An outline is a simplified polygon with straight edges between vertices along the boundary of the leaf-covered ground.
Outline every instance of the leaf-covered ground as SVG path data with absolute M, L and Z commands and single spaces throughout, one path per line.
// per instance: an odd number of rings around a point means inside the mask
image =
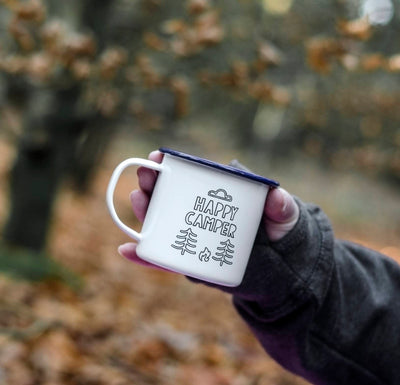
M 286 373 L 265 354 L 233 309 L 228 296 L 205 287 L 191 283 L 181 276 L 150 270 L 133 264 L 118 255 L 116 249 L 118 244 L 127 241 L 125 235 L 115 227 L 108 214 L 105 204 L 105 190 L 114 162 L 102 167 L 91 191 L 86 197 L 79 196 L 64 188 L 56 204 L 55 217 L 50 237 L 48 255 L 83 277 L 83 287 L 74 290 L 66 285 L 52 281 L 32 283 L 0 273 L 0 385 L 27 385 L 96 384 L 113 385 L 136 384 L 256 385 L 295 385 L 304 382 Z M 6 178 L 12 154 L 11 149 L 1 142 L 2 161 L 0 171 L 1 185 L 0 212 L 3 223 L 6 213 Z M 130 216 L 129 204 L 125 193 L 115 197 L 122 216 Z M 125 192 L 134 187 L 128 174 L 122 178 L 119 189 Z

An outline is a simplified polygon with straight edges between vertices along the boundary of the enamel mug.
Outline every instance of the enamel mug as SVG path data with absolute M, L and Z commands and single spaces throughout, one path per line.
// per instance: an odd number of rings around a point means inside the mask
M 166 148 L 160 148 L 164 156 L 161 164 L 148 160 L 137 158 L 127 159 L 117 166 L 112 175 L 107 192 L 107 203 L 111 216 L 117 225 L 129 236 L 138 242 L 137 253 L 140 258 L 159 266 L 191 277 L 225 286 L 238 286 L 242 281 L 261 219 L 265 202 L 269 189 L 279 186 L 278 182 L 229 166 L 224 165 Z M 141 233 L 129 227 L 120 220 L 116 212 L 113 201 L 114 190 L 122 172 L 129 166 L 142 166 L 158 171 L 158 175 Z

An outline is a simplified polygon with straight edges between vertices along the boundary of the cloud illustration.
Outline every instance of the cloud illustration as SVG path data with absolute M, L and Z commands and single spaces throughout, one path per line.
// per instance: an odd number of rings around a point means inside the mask
M 208 196 L 226 201 L 231 202 L 232 200 L 232 196 L 227 193 L 226 190 L 222 189 L 218 189 L 216 190 L 211 190 L 208 192 Z

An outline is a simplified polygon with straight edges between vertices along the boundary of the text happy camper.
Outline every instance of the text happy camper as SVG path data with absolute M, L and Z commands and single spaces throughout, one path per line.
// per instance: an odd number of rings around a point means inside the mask
M 233 238 L 237 227 L 233 222 L 239 209 L 238 207 L 220 202 L 217 202 L 212 199 L 208 199 L 203 197 L 197 196 L 194 204 L 193 211 L 188 212 L 185 217 L 185 221 L 188 225 L 211 231 L 215 233 L 220 233 L 221 235 Z

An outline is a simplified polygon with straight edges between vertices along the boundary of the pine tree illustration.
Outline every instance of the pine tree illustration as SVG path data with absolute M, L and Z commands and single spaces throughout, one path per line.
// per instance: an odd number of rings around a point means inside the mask
M 176 249 L 180 250 L 183 256 L 186 252 L 190 254 L 196 254 L 196 252 L 192 250 L 190 250 L 196 248 L 197 239 L 194 239 L 198 236 L 191 229 L 191 228 L 186 229 L 188 230 L 180 230 L 181 235 L 177 234 L 175 242 L 171 246 Z
M 219 261 L 221 267 L 225 263 L 229 265 L 232 265 L 233 263 L 230 259 L 234 258 L 233 257 L 234 250 L 234 246 L 230 241 L 228 238 L 225 242 L 220 242 L 221 246 L 216 248 L 218 251 L 215 256 L 212 257 L 214 260 Z

